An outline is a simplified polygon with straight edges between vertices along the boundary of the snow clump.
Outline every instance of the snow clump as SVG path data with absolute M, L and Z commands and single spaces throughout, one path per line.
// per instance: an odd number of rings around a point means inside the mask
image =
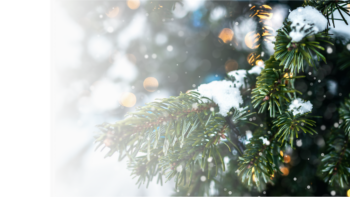
M 303 101 L 302 99 L 298 98 L 296 99 L 294 99 L 290 105 L 288 111 L 293 113 L 294 116 L 298 114 L 304 114 L 308 112 L 311 112 L 313 106 L 312 105 L 310 101 Z
M 220 110 L 219 113 L 224 116 L 226 116 L 230 109 L 233 107 L 240 110 L 240 106 L 243 102 L 242 96 L 239 88 L 243 86 L 245 88 L 244 80 L 246 76 L 247 70 L 240 70 L 233 71 L 227 74 L 233 76 L 234 76 L 235 80 L 234 82 L 226 80 L 220 81 L 215 81 L 205 84 L 200 85 L 196 91 L 201 94 L 201 96 L 207 97 L 212 100 L 219 105 Z M 255 66 L 247 73 L 254 74 L 260 74 L 262 68 Z
M 311 6 L 306 6 L 305 8 L 301 7 L 299 7 L 291 12 L 290 13 L 288 17 L 288 20 L 292 22 L 291 26 L 292 30 L 289 35 L 292 39 L 292 42 L 297 42 L 301 41 L 304 37 L 312 34 L 316 34 L 326 29 L 327 27 L 327 19 L 323 16 L 321 12 Z

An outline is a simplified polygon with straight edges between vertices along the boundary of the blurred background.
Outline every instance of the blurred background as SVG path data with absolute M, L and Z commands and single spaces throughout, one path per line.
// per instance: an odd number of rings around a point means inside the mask
M 263 62 L 274 52 L 272 43 L 276 30 L 280 28 L 290 9 L 294 9 L 302 4 L 302 1 L 206 1 L 202 0 L 162 1 L 141 0 L 83 1 L 74 0 L 70 1 L 54 0 L 52 20 L 53 43 L 54 129 L 53 153 L 54 171 L 54 193 L 58 196 L 126 196 L 147 195 L 168 196 L 173 194 L 173 183 L 169 182 L 162 186 L 152 182 L 147 190 L 144 185 L 138 189 L 126 166 L 126 161 L 118 162 L 116 156 L 104 159 L 107 150 L 95 151 L 94 136 L 98 131 L 96 125 L 106 122 L 112 123 L 122 119 L 125 113 L 156 99 L 177 95 L 181 92 L 196 88 L 200 84 L 223 79 L 228 71 L 240 69 L 249 69 L 253 65 L 263 66 Z M 349 39 L 349 27 L 340 22 L 332 32 L 341 37 L 345 43 Z M 326 52 L 335 53 L 331 47 Z

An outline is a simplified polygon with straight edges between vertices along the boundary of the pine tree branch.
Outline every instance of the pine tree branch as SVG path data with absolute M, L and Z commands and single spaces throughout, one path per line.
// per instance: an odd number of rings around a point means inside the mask
M 256 88 L 252 92 L 252 99 L 253 99 L 252 103 L 255 109 L 260 105 L 259 113 L 263 113 L 268 108 L 270 112 L 270 117 L 276 117 L 276 111 L 282 115 L 285 103 L 286 102 L 290 102 L 289 98 L 286 97 L 286 93 L 291 98 L 290 93 L 301 93 L 294 88 L 292 84 L 294 79 L 304 77 L 302 76 L 294 76 L 290 74 L 289 70 L 282 71 L 279 67 L 280 62 L 275 60 L 274 56 L 271 56 L 269 60 L 265 61 L 265 67 L 261 73 L 261 75 L 257 77 Z
M 119 152 L 119 156 L 123 159 L 126 155 L 130 160 L 129 167 L 132 171 L 134 178 L 138 177 L 137 185 L 148 184 L 154 177 L 158 177 L 157 182 L 163 182 L 163 176 L 165 176 L 165 181 L 175 178 L 176 187 L 181 183 L 191 183 L 187 180 L 189 173 L 192 178 L 193 166 L 199 164 L 203 170 L 207 168 L 209 177 L 209 170 L 208 166 L 209 158 L 212 158 L 217 167 L 220 163 L 224 172 L 225 166 L 222 154 L 217 147 L 225 146 L 231 152 L 230 146 L 234 147 L 240 152 L 238 145 L 226 137 L 225 133 L 229 133 L 229 125 L 228 120 L 236 125 L 248 123 L 247 117 L 254 113 L 248 113 L 246 109 L 240 110 L 232 108 L 229 116 L 225 117 L 218 113 L 218 105 L 214 103 L 208 98 L 202 97 L 196 92 L 191 92 L 187 94 L 181 94 L 177 97 L 171 97 L 167 99 L 163 99 L 159 102 L 152 102 L 132 113 L 129 113 L 127 118 L 114 124 L 106 124 L 101 126 L 102 134 L 98 137 L 97 141 L 111 149 L 106 156 L 111 156 L 114 152 Z M 214 171 L 216 175 L 219 169 L 218 166 Z M 226 139 L 231 144 L 225 144 Z M 221 137 L 223 140 L 219 143 Z
M 350 99 L 348 98 L 344 100 L 344 103 L 341 103 L 341 105 L 338 111 L 339 111 L 340 118 L 341 118 L 343 122 L 342 123 L 340 126 L 342 127 L 340 128 L 344 128 L 345 132 L 349 137 L 350 135 Z M 349 96 L 350 98 L 350 95 Z
M 271 178 L 275 171 L 281 173 L 277 166 L 279 166 L 279 154 L 279 149 L 280 145 L 276 139 L 276 131 L 273 135 L 271 132 L 268 134 L 264 133 L 264 131 L 260 131 L 255 133 L 248 144 L 243 156 L 239 158 L 239 166 L 236 172 L 237 172 L 240 177 L 241 174 L 241 180 L 251 187 L 254 181 L 260 192 L 265 186 L 265 184 L 269 182 L 273 184 Z M 263 144 L 262 136 L 268 138 L 267 144 Z
M 278 140 L 282 139 L 282 143 L 289 140 L 290 145 L 293 147 L 293 145 L 294 137 L 298 138 L 298 133 L 299 131 L 303 131 L 304 133 L 308 133 L 312 135 L 317 133 L 312 127 L 316 126 L 316 121 L 309 119 L 311 117 L 316 117 L 314 116 L 309 116 L 308 113 L 302 114 L 298 113 L 300 114 L 293 115 L 293 113 L 291 112 L 285 112 L 277 117 L 273 122 L 274 125 L 273 128 L 275 127 L 279 129 L 276 135 L 279 136 Z
M 349 140 L 349 136 L 344 134 L 343 130 L 337 129 L 333 129 L 331 133 L 327 142 L 327 154 L 325 154 L 321 160 L 321 164 L 319 170 L 324 181 L 332 186 L 338 185 L 343 188 L 349 183 L 350 171 L 350 155 Z

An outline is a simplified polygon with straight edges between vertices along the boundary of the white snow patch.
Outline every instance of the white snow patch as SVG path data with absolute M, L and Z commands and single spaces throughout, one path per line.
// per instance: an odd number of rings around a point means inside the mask
M 291 26 L 292 30 L 289 35 L 291 36 L 292 40 L 292 41 L 297 42 L 301 41 L 304 37 L 310 34 L 316 34 L 326 29 L 327 25 L 327 19 L 323 16 L 321 12 L 311 6 L 306 6 L 305 8 L 301 7 L 299 7 L 291 12 L 288 17 L 288 20 L 292 22 Z
M 231 76 L 235 77 L 235 79 L 234 84 L 235 84 L 237 88 L 244 87 L 242 88 L 246 88 L 244 82 L 245 77 L 246 79 L 246 74 L 247 70 L 241 69 L 239 70 L 237 70 L 229 72 L 228 75 Z M 264 67 L 254 66 L 247 72 L 250 74 L 254 74 L 259 75 L 261 72 L 263 68 Z
M 261 137 L 258 138 L 263 140 L 263 144 L 268 145 L 270 144 L 270 142 L 267 138 Z
M 288 111 L 293 113 L 294 117 L 297 114 L 304 114 L 308 112 L 311 112 L 313 106 L 312 105 L 310 101 L 303 101 L 302 99 L 298 98 L 296 99 L 294 99 L 290 105 Z
M 247 70 L 241 69 L 240 70 L 232 71 L 227 75 L 231 76 L 235 76 L 235 82 L 225 80 L 221 81 L 214 81 L 210 83 L 200 85 L 196 91 L 202 95 L 202 96 L 207 97 L 211 99 L 218 104 L 220 109 L 219 113 L 224 116 L 226 116 L 230 109 L 233 107 L 237 109 L 241 109 L 238 105 L 244 103 L 239 88 L 241 87 L 245 88 L 244 80 L 246 77 Z M 260 74 L 262 67 L 254 66 L 252 69 L 248 70 L 248 73 L 253 74 Z
M 253 66 L 248 72 L 249 74 L 253 74 L 260 75 L 261 71 L 262 71 L 263 67 L 259 66 Z
M 224 80 L 222 81 L 214 81 L 210 83 L 200 85 L 196 91 L 200 93 L 202 96 L 207 97 L 211 99 L 216 103 L 218 104 L 220 109 L 219 113 L 224 116 L 226 116 L 229 111 L 232 107 L 239 109 L 239 104 L 243 103 L 242 97 L 238 88 L 236 87 L 235 89 L 233 82 Z
M 251 131 L 249 130 L 247 130 L 246 133 L 246 139 L 245 144 L 249 144 L 250 142 L 250 140 L 253 136 Z
M 237 70 L 229 72 L 228 75 L 234 77 L 235 79 L 233 83 L 235 84 L 235 87 L 240 88 L 242 85 L 244 89 L 245 88 L 245 84 L 244 81 L 246 77 L 247 70 L 241 69 L 239 70 Z

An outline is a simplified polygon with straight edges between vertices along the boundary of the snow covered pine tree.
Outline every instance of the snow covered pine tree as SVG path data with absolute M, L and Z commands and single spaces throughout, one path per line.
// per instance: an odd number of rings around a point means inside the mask
M 323 124 L 316 121 L 322 116 L 312 116 L 314 103 L 303 99 L 300 91 L 295 86 L 295 82 L 306 76 L 300 75 L 308 71 L 317 72 L 317 68 L 321 60 L 326 63 L 323 44 L 334 45 L 335 41 L 330 38 L 328 27 L 336 20 L 342 20 L 348 24 L 343 15 L 350 15 L 347 6 L 350 1 L 330 1 L 308 0 L 300 7 L 290 12 L 275 38 L 275 52 L 268 60 L 264 61 L 264 68 L 255 66 L 248 70 L 238 70 L 230 72 L 224 80 L 201 85 L 195 90 L 172 97 L 152 102 L 134 112 L 128 114 L 124 120 L 111 124 L 106 123 L 99 126 L 103 132 L 95 139 L 99 144 L 110 149 L 106 156 L 111 156 L 117 152 L 120 160 L 126 157 L 129 159 L 129 166 L 133 176 L 138 178 L 137 185 L 147 184 L 155 178 L 160 184 L 174 178 L 176 195 L 202 195 L 206 194 L 223 195 L 242 195 L 249 192 L 253 195 L 272 194 L 269 188 L 273 188 L 283 176 L 287 176 L 294 169 L 288 163 L 293 155 L 311 135 L 317 134 L 316 128 Z M 330 132 L 318 134 L 327 138 L 326 149 L 315 150 L 318 154 L 318 158 L 313 158 L 318 167 L 310 168 L 310 163 L 298 168 L 299 176 L 291 177 L 296 184 L 291 183 L 291 194 L 308 195 L 318 193 L 312 192 L 312 181 L 322 180 L 332 194 L 345 194 L 349 188 L 350 170 L 350 148 L 349 144 L 350 126 L 350 98 L 345 98 L 338 110 L 338 120 Z M 349 69 L 349 50 L 345 50 L 337 56 L 341 70 Z M 339 12 L 342 19 L 334 19 L 334 12 Z M 251 6 L 255 17 L 254 10 L 257 6 Z M 266 6 L 259 8 L 270 9 Z M 209 192 L 214 188 L 215 192 Z

